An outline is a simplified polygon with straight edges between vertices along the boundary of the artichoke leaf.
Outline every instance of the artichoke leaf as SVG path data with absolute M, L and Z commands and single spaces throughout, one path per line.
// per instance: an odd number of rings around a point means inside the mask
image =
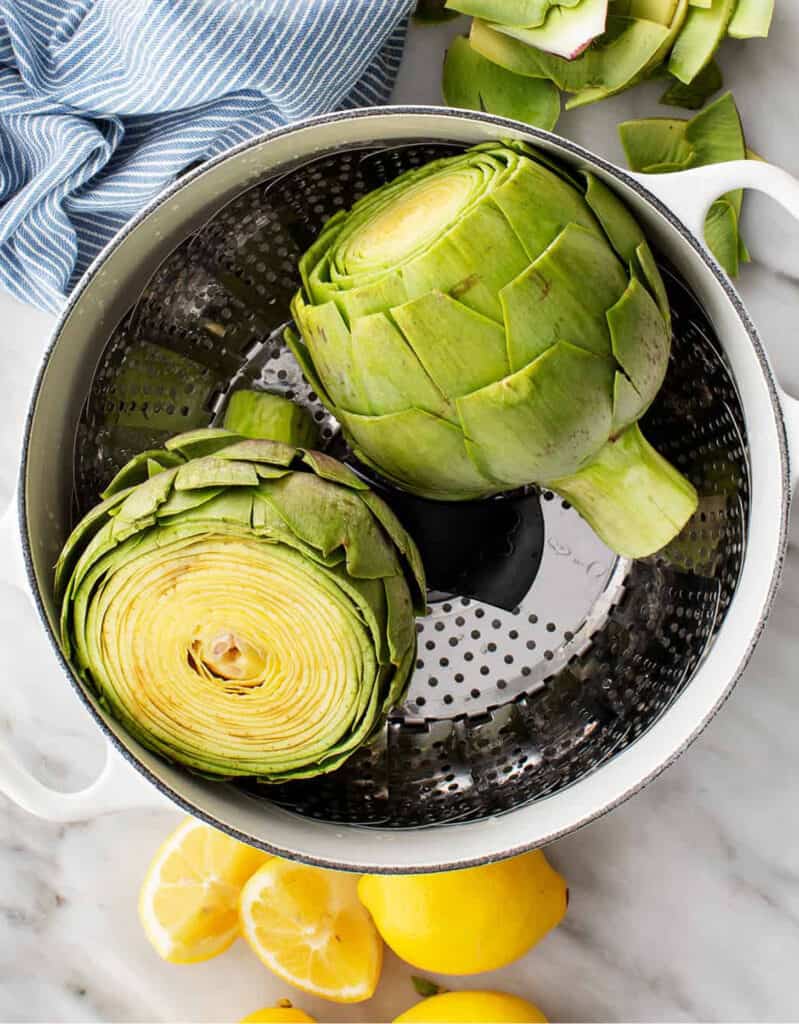
M 473 49 L 467 39 L 459 36 L 452 41 L 446 55 L 443 69 L 442 92 L 447 106 L 483 111 L 518 120 L 548 130 L 553 130 L 560 116 L 561 102 L 557 87 L 547 79 L 531 79 L 514 73 L 488 60 Z
M 280 395 L 243 389 L 233 393 L 229 398 L 224 417 L 224 428 L 255 440 L 269 440 L 295 447 L 314 447 L 318 442 L 318 429 L 309 412 L 301 406 Z
M 612 361 L 560 340 L 527 366 L 508 377 L 457 401 L 468 448 L 476 463 L 485 475 L 505 482 L 509 488 L 524 480 L 545 482 L 553 477 L 576 471 L 585 459 L 586 450 L 593 453 L 601 447 L 611 431 L 614 366 Z
M 181 464 L 183 460 L 178 454 L 159 449 L 142 451 L 128 461 L 119 471 L 101 493 L 101 499 L 106 499 L 119 492 L 140 483 L 161 471 Z

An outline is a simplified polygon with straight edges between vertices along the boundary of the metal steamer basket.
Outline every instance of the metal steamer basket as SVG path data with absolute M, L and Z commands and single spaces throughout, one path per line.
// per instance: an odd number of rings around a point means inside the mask
M 524 139 L 570 165 L 590 168 L 631 204 L 658 253 L 674 313 L 673 353 L 665 387 L 643 424 L 647 435 L 698 487 L 699 511 L 680 537 L 658 556 L 631 563 L 612 554 L 564 501 L 537 488 L 453 509 L 386 494 L 422 541 L 431 573 L 430 614 L 419 620 L 416 670 L 407 699 L 392 714 L 381 737 L 329 777 L 277 786 L 210 783 L 145 751 L 109 718 L 64 662 L 66 675 L 110 741 L 106 767 L 94 786 L 78 794 L 53 793 L 31 778 L 8 753 L 0 753 L 0 789 L 34 813 L 61 820 L 167 799 L 249 843 L 307 861 L 353 870 L 392 871 L 436 870 L 485 861 L 544 844 L 614 806 L 663 769 L 702 729 L 730 691 L 754 647 L 774 596 L 785 550 L 791 488 L 789 440 L 799 444 L 799 406 L 780 391 L 742 302 L 701 241 L 705 210 L 718 195 L 740 186 L 766 190 L 799 218 L 799 182 L 759 162 L 734 163 L 656 178 L 628 174 L 559 137 L 487 115 L 429 108 L 391 108 L 323 117 L 255 139 L 191 173 L 162 194 L 114 240 L 82 280 L 57 328 L 36 384 L 26 431 L 18 513 L 5 524 L 13 549 L 21 529 L 26 582 L 51 642 L 56 647 L 51 567 L 74 518 L 92 504 L 114 470 L 136 452 L 185 429 L 216 422 L 230 393 L 240 386 L 261 387 L 286 394 L 312 409 L 330 451 L 349 458 L 335 422 L 318 402 L 282 341 L 299 255 L 331 214 L 408 168 L 472 144 L 507 137 Z

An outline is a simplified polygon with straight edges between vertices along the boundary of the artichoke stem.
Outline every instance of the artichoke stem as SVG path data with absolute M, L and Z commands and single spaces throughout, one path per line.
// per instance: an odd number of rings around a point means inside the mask
M 648 443 L 636 423 L 605 444 L 593 460 L 574 474 L 547 482 L 549 487 L 570 502 L 609 547 L 625 557 L 640 558 L 651 555 L 665 547 L 682 529 L 697 509 L 698 496 L 692 484 Z

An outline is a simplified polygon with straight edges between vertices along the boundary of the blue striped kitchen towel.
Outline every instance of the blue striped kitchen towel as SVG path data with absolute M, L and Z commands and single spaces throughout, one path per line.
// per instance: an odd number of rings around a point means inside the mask
M 301 118 L 337 109 L 386 103 L 401 59 L 408 16 L 415 0 L 0 0 L 0 285 L 21 299 L 56 312 L 81 273 L 117 229 L 188 164 L 210 157 L 251 136 Z

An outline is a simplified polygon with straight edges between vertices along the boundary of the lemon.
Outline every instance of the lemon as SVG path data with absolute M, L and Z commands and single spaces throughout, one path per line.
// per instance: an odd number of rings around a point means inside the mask
M 285 1000 L 273 1007 L 265 1008 L 254 1012 L 241 1019 L 240 1024 L 279 1024 L 304 1024 L 308 1023 L 316 1024 L 316 1019 L 310 1016 L 300 1009 L 293 1007 L 289 1001 Z
M 310 867 L 273 857 L 255 873 L 243 888 L 240 905 L 242 933 L 256 954 L 267 967 L 284 980 L 302 990 L 335 1002 L 352 1003 L 370 998 L 375 991 L 382 967 L 383 944 L 368 913 L 358 899 L 356 875 Z
M 362 876 L 358 892 L 386 943 L 404 960 L 422 970 L 460 975 L 488 971 L 506 965 L 521 956 L 562 920 L 567 906 L 567 883 L 549 864 L 542 852 L 538 851 L 485 866 L 429 875 Z
M 239 934 L 238 901 L 242 885 L 269 856 L 262 852 L 232 839 L 190 817 L 168 837 L 152 861 L 141 888 L 138 907 L 140 920 L 150 942 L 161 957 L 173 963 L 190 963 L 208 959 L 226 950 Z
M 457 1024 L 470 1022 L 500 1024 L 507 1022 L 527 1022 L 531 1024 L 546 1024 L 547 1019 L 535 1005 L 519 997 L 492 991 L 460 991 L 439 994 L 423 1000 L 395 1018 L 394 1024 L 409 1022 L 416 1024 Z

